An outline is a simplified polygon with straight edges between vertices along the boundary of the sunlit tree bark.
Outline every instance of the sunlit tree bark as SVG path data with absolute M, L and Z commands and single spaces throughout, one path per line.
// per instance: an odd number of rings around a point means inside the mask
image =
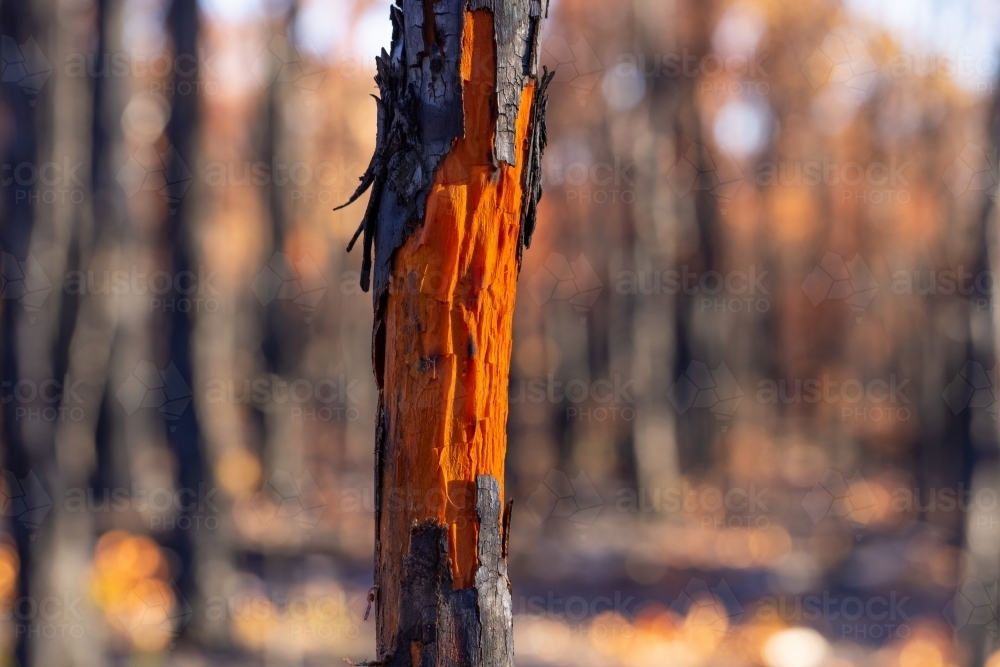
M 378 60 L 379 132 L 375 155 L 358 192 L 373 189 L 362 227 L 364 250 L 361 285 L 374 290 L 373 362 L 380 395 L 376 449 L 376 566 L 373 600 L 377 608 L 377 665 L 513 665 L 511 600 L 506 565 L 506 526 L 510 512 L 502 507 L 512 315 L 522 248 L 530 242 L 540 187 L 540 155 L 545 143 L 543 117 L 547 77 L 537 73 L 538 41 L 546 3 L 533 0 L 405 0 L 392 10 L 394 34 L 391 50 Z

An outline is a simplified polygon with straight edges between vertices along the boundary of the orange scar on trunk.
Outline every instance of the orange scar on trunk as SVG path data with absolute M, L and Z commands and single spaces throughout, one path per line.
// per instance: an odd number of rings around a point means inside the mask
M 383 487 L 386 516 L 382 517 L 382 542 L 408 549 L 410 528 L 417 522 L 430 519 L 447 526 L 455 589 L 472 588 L 477 564 L 476 476 L 489 473 L 499 481 L 502 500 L 506 443 L 507 399 L 513 313 L 518 272 L 517 251 L 523 192 L 523 156 L 515 167 L 493 161 L 494 128 L 496 123 L 496 72 L 493 15 L 486 10 L 466 12 L 461 66 L 465 123 L 464 134 L 441 163 L 428 197 L 424 222 L 395 253 L 389 293 L 386 304 L 385 401 L 394 460 Z M 517 155 L 526 156 L 534 87 L 530 83 L 523 92 L 516 131 Z

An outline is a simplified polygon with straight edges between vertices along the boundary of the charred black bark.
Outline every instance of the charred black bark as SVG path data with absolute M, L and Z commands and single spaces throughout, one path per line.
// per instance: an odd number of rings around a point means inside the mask
M 532 108 L 527 161 L 524 180 L 524 195 L 522 206 L 519 242 L 517 255 L 518 267 L 520 269 L 524 247 L 529 247 L 535 229 L 538 204 L 542 196 L 542 157 L 547 144 L 547 133 L 545 117 L 548 99 L 548 86 L 555 74 L 545 69 L 544 74 L 538 82 Z
M 512 606 L 506 561 L 502 553 L 503 536 L 500 529 L 501 504 L 498 481 L 488 474 L 477 477 L 477 513 L 480 524 L 478 551 L 480 563 L 474 589 L 454 590 L 447 541 L 447 527 L 431 521 L 420 523 L 411 529 L 409 550 L 403 561 L 403 589 L 395 649 L 391 657 L 378 663 L 382 665 L 408 665 L 426 667 L 513 667 Z
M 530 245 L 537 203 L 541 196 L 541 156 L 546 144 L 544 118 L 550 73 L 538 76 L 541 23 L 547 12 L 548 0 L 467 0 L 399 0 L 391 10 L 393 29 L 391 53 L 384 51 L 377 60 L 378 110 L 376 150 L 360 184 L 342 209 L 371 189 L 371 196 L 363 220 L 348 246 L 348 252 L 363 234 L 362 289 L 369 290 L 373 267 L 375 274 L 374 304 L 377 311 L 388 281 L 393 253 L 423 221 L 426 199 L 438 165 L 464 131 L 460 71 L 462 34 L 465 10 L 486 9 L 494 14 L 497 73 L 497 115 L 494 160 L 516 165 L 515 129 L 524 88 L 532 81 L 535 86 L 528 168 L 524 171 L 526 198 L 522 213 L 522 246 Z M 425 2 L 434 12 L 425 12 Z M 433 16 L 434 25 L 426 23 Z
M 390 10 L 393 29 L 391 53 L 384 51 L 377 60 L 378 110 L 378 132 L 375 153 L 358 189 L 344 207 L 370 188 L 372 192 L 362 224 L 351 243 L 351 248 L 359 233 L 364 233 L 364 254 L 361 279 L 362 289 L 369 290 L 374 257 L 375 288 L 373 296 L 376 306 L 388 285 L 392 254 L 422 221 L 428 192 L 438 165 L 464 131 L 460 74 L 462 39 L 464 24 L 464 0 L 438 0 L 434 5 L 434 25 L 425 25 L 426 18 L 422 0 L 401 0 Z

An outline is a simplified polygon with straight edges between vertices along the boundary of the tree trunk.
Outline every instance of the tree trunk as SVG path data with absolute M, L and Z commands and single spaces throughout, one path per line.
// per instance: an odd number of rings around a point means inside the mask
M 514 300 L 522 248 L 530 242 L 540 190 L 540 160 L 545 141 L 544 112 L 547 77 L 537 75 L 538 43 L 547 0 L 403 0 L 391 11 L 394 30 L 391 52 L 378 59 L 379 117 L 376 153 L 353 200 L 371 186 L 372 194 L 358 235 L 364 234 L 363 289 L 374 279 L 373 365 L 380 394 L 376 440 L 376 551 L 374 601 L 376 608 L 379 665 L 513 666 L 511 599 L 506 564 L 506 528 L 510 510 L 502 511 L 508 380 Z

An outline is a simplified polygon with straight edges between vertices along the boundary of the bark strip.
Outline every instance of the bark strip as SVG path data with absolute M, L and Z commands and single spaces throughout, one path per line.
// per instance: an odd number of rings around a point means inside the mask
M 475 578 L 480 627 L 480 639 L 484 659 L 482 664 L 491 667 L 513 667 L 512 603 L 506 561 L 503 553 L 505 538 L 501 533 L 501 501 L 497 480 L 490 475 L 480 475 L 477 479 L 477 513 L 480 524 L 478 546 L 479 567 Z

